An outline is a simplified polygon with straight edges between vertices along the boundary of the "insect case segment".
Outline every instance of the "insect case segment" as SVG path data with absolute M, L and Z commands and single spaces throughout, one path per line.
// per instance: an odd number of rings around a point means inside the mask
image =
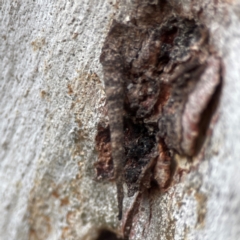
M 120 221 L 122 217 L 123 192 L 123 170 L 125 155 L 124 145 L 123 122 L 123 107 L 124 95 L 123 91 L 124 75 L 124 57 L 121 53 L 122 43 L 122 37 L 124 33 L 124 28 L 115 28 L 113 26 L 109 34 L 108 39 L 105 43 L 103 47 L 101 56 L 100 61 L 103 66 L 105 87 L 107 99 L 108 113 L 110 125 L 110 132 L 111 142 L 112 156 L 114 164 L 114 176 L 116 180 L 118 201 L 119 215 L 118 217 Z
M 109 120 L 109 127 L 111 142 L 111 151 L 114 167 L 114 172 L 117 188 L 119 215 L 120 220 L 122 216 L 123 192 L 123 181 L 127 184 L 129 197 L 140 190 L 143 184 L 146 188 L 151 188 L 151 182 L 157 183 L 160 189 L 166 189 L 171 185 L 169 180 L 172 176 L 171 169 L 174 154 L 184 155 L 190 157 L 197 153 L 196 148 L 200 146 L 205 135 L 211 114 L 205 114 L 220 83 L 220 61 L 210 50 L 207 31 L 205 27 L 194 20 L 180 17 L 170 17 L 161 24 L 155 23 L 142 27 L 132 22 L 125 24 L 114 21 L 104 44 L 100 58 L 103 68 Z M 100 169 L 104 162 L 96 167 Z

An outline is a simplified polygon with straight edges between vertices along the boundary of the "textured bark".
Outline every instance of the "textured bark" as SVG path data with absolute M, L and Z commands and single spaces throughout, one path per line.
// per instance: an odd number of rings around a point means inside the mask
M 122 21 L 128 19 L 129 9 L 136 7 L 135 1 L 120 2 L 99 0 L 65 1 L 13 1 L 1 0 L 0 22 L 0 54 L 1 58 L 0 67 L 1 78 L 0 83 L 0 180 L 0 238 L 8 240 L 17 239 L 115 239 L 108 230 L 121 233 L 121 223 L 117 218 L 117 202 L 115 184 L 111 182 L 99 182 L 95 180 L 94 164 L 97 159 L 95 140 L 98 122 L 107 122 L 102 67 L 99 62 L 101 50 L 112 20 L 115 16 Z M 156 190 L 150 194 L 144 194 L 139 203 L 141 211 L 135 214 L 130 239 L 212 239 L 240 239 L 240 176 L 239 172 L 240 168 L 240 132 L 238 128 L 240 116 L 239 104 L 240 94 L 240 69 L 239 65 L 240 47 L 239 33 L 240 15 L 240 1 L 212 1 L 168 0 L 170 4 L 185 16 L 192 17 L 198 16 L 207 27 L 210 33 L 210 41 L 223 61 L 222 89 L 218 106 L 210 124 L 207 138 L 201 151 L 192 161 L 179 160 L 179 167 L 183 170 L 170 189 L 163 194 Z M 130 208 L 136 196 L 124 199 L 124 211 Z

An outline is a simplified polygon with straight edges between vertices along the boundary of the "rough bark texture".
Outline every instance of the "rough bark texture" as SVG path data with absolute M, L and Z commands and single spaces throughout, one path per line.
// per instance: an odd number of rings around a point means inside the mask
M 121 224 L 117 218 L 116 188 L 113 182 L 100 183 L 95 180 L 94 164 L 97 159 L 95 140 L 98 122 L 107 122 L 102 69 L 99 59 L 103 43 L 115 14 L 122 20 L 127 19 L 129 9 L 135 7 L 135 1 L 120 2 L 100 0 L 64 1 L 14 1 L 0 0 L 0 21 L 0 54 L 1 58 L 0 67 L 1 78 L 0 83 L 0 136 L 0 238 L 8 240 L 17 239 L 85 239 L 89 240 L 115 238 L 104 229 L 120 232 Z M 209 135 L 201 151 L 192 162 L 184 161 L 179 162 L 183 171 L 177 182 L 166 192 L 155 191 L 151 198 L 145 196 L 140 203 L 140 211 L 135 215 L 131 232 L 130 239 L 144 239 L 148 240 L 167 239 L 209 239 L 213 240 L 240 239 L 240 160 L 240 133 L 239 129 L 240 69 L 239 65 L 240 47 L 239 33 L 240 17 L 240 1 L 212 1 L 168 0 L 173 7 L 191 18 L 198 14 L 210 32 L 210 40 L 223 61 L 223 85 L 217 110 L 209 127 Z M 129 208 L 135 198 L 124 198 L 125 211 Z

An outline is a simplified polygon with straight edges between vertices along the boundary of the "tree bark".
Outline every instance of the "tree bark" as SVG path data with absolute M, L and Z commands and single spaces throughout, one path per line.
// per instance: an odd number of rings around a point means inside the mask
M 121 223 L 117 218 L 117 196 L 114 182 L 96 182 L 94 164 L 97 160 L 95 138 L 99 122 L 107 122 L 102 67 L 99 62 L 102 46 L 112 21 L 117 14 L 119 19 L 126 19 L 130 8 L 135 8 L 134 1 L 119 2 L 99 0 L 66 1 L 12 1 L 2 0 L 0 15 L 1 22 L 0 29 L 1 40 L 0 47 L 1 60 L 0 67 L 1 76 L 0 127 L 1 138 L 0 147 L 0 239 L 84 239 L 93 240 L 110 238 L 111 231 L 121 234 Z M 182 174 L 165 194 L 158 191 L 150 198 L 146 196 L 141 200 L 140 208 L 144 210 L 135 215 L 131 231 L 130 238 L 135 240 L 180 239 L 209 239 L 213 240 L 240 239 L 240 176 L 239 172 L 240 138 L 239 124 L 240 74 L 239 60 L 240 52 L 240 1 L 212 1 L 168 0 L 173 8 L 189 18 L 198 17 L 208 28 L 210 35 L 210 41 L 216 50 L 222 61 L 222 89 L 217 109 L 209 127 L 209 134 L 200 153 L 191 161 L 181 162 Z M 134 197 L 124 199 L 125 212 L 129 209 L 134 200 Z

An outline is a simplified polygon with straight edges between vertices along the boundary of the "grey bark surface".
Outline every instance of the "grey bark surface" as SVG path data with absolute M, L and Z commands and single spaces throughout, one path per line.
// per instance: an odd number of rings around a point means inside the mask
M 126 19 L 129 6 L 135 5 L 130 1 L 120 3 L 101 0 L 63 1 L 14 1 L 0 0 L 0 7 L 0 100 L 0 239 L 8 240 L 17 239 L 75 239 L 92 240 L 96 239 L 100 228 L 105 228 L 118 232 L 121 227 L 117 217 L 116 191 L 114 182 L 98 183 L 94 178 L 94 164 L 98 158 L 95 149 L 95 138 L 98 122 L 107 121 L 102 71 L 99 59 L 103 43 L 115 14 L 121 12 Z M 203 150 L 192 163 L 186 161 L 181 179 L 164 194 L 157 193 L 153 200 L 144 199 L 142 208 L 151 209 L 151 219 L 148 211 L 142 211 L 136 217 L 130 239 L 180 239 L 209 239 L 213 240 L 240 239 L 240 132 L 239 128 L 240 70 L 239 64 L 240 48 L 240 1 L 210 1 L 171 0 L 170 2 L 189 16 L 194 12 L 201 12 L 204 22 L 211 34 L 211 42 L 217 50 L 223 62 L 223 84 L 219 105 L 209 128 L 212 130 L 205 142 Z M 124 199 L 125 211 L 133 201 L 134 197 Z

